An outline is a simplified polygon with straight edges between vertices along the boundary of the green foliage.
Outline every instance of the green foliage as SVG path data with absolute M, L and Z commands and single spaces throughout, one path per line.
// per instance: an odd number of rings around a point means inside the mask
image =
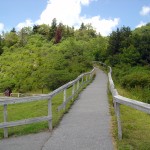
M 124 63 L 126 64 L 127 63 L 131 64 L 133 66 L 140 65 L 138 64 L 145 65 L 149 65 L 150 63 L 150 42 L 149 44 L 150 38 L 150 24 L 145 25 L 147 26 L 143 26 L 140 28 L 138 28 L 131 32 L 130 28 L 128 27 L 123 27 L 112 32 L 110 35 L 108 43 L 107 52 L 107 62 L 113 66 L 115 66 Z
M 77 35 L 82 37 L 78 38 L 73 34 L 74 32 L 79 33 L 79 30 L 76 31 L 72 28 L 59 24 L 57 27 L 56 19 L 52 21 L 52 26 L 50 27 L 46 25 L 34 25 L 33 30 L 30 28 L 24 28 L 17 32 L 19 33 L 14 32 L 6 33 L 3 40 L 4 40 L 2 47 L 4 51 L 0 58 L 1 65 L 0 66 L 0 90 L 2 93 L 5 88 L 10 87 L 15 92 L 24 92 L 35 91 L 39 90 L 43 91 L 44 89 L 53 90 L 73 79 L 80 74 L 92 68 L 92 61 L 97 53 L 102 51 L 104 49 L 101 47 L 106 47 L 106 40 L 102 37 L 96 36 L 95 32 L 90 25 L 85 27 L 88 27 L 84 30 L 83 35 Z M 56 26 L 56 28 L 61 28 L 61 37 L 57 36 L 56 38 L 54 35 L 53 39 L 57 40 L 54 45 L 53 40 L 49 41 L 50 29 L 53 29 L 53 34 Z M 85 32 L 86 38 L 82 38 Z M 100 49 L 96 52 L 97 47 Z M 11 43 L 11 41 L 16 40 Z M 17 37 L 17 40 L 14 38 Z
M 122 79 L 122 83 L 121 83 L 123 87 L 128 88 L 134 88 L 138 87 L 142 88 L 146 87 L 150 87 L 150 81 L 149 74 L 148 74 L 144 72 L 134 72 L 130 74 L 123 77 Z

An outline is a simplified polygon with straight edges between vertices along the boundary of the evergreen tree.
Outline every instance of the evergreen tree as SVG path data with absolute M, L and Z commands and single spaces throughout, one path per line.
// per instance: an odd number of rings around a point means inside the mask
M 55 36 L 57 28 L 57 21 L 55 17 L 52 21 L 52 22 L 49 33 L 49 40 L 52 40 Z

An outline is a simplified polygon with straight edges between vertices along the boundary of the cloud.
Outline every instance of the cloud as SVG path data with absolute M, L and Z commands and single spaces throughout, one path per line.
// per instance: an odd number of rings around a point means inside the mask
M 148 6 L 143 6 L 141 12 L 140 10 L 140 15 L 145 16 L 149 14 L 150 14 L 150 7 Z
M 87 5 L 91 2 L 88 0 L 57 0 L 49 0 L 46 8 L 42 13 L 39 20 L 36 22 L 39 24 L 45 23 L 47 24 L 51 24 L 53 18 L 56 18 L 58 22 L 61 22 L 70 26 L 72 26 L 80 21 L 79 17 L 81 12 L 81 5 Z
M 135 27 L 138 28 L 142 26 L 145 26 L 146 24 L 146 23 L 142 21 Z
M 25 22 L 20 23 L 16 26 L 17 30 L 19 30 L 23 28 L 24 27 L 33 26 L 34 24 L 31 19 L 27 19 L 26 21 L 25 19 Z
M 82 5 L 88 5 L 93 1 L 97 1 L 95 0 L 56 0 L 49 0 L 46 8 L 42 13 L 39 20 L 35 23 L 40 24 L 42 24 L 43 23 L 51 25 L 53 18 L 56 18 L 58 22 L 61 22 L 66 25 L 78 27 L 80 26 L 83 21 L 85 24 L 90 23 L 96 30 L 96 31 L 101 33 L 101 35 L 107 35 L 112 31 L 113 27 L 117 26 L 119 22 L 119 20 L 118 18 L 112 19 L 101 19 L 100 16 L 96 16 L 89 18 L 84 17 L 80 15 L 81 13 Z
M 109 19 L 101 19 L 100 16 L 94 16 L 94 17 L 87 19 L 88 18 L 84 18 L 82 22 L 86 23 L 84 24 L 89 24 L 89 23 L 94 27 L 92 28 L 96 29 L 97 33 L 99 33 L 104 36 L 106 36 L 110 34 L 112 32 L 113 28 L 115 28 L 119 23 L 120 18 L 119 20 L 119 18 Z
M 4 24 L 2 23 L 0 23 L 0 31 L 1 33 L 4 29 Z
M 47 24 L 51 25 L 53 19 L 56 18 L 58 24 L 60 22 L 71 27 L 74 26 L 75 28 L 79 28 L 82 22 L 85 24 L 90 23 L 99 34 L 99 32 L 102 33 L 100 34 L 105 36 L 109 34 L 115 26 L 117 26 L 119 22 L 119 20 L 118 18 L 110 19 L 101 19 L 100 16 L 94 16 L 90 18 L 88 18 L 85 16 L 81 16 L 81 11 L 83 6 L 89 6 L 92 1 L 98 1 L 96 0 L 55 0 L 48 0 L 46 8 L 44 9 L 39 18 L 40 19 L 34 22 L 34 23 L 29 19 L 28 18 L 25 22 L 21 23 L 18 24 L 17 27 L 19 29 L 25 26 L 31 26 L 34 24 Z

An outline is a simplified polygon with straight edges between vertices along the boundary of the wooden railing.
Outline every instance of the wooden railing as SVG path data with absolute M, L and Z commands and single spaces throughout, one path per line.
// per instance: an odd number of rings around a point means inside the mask
M 90 72 L 82 74 L 79 76 L 74 80 L 60 87 L 52 92 L 48 94 L 41 94 L 36 96 L 20 97 L 6 97 L 0 98 L 0 105 L 4 106 L 3 107 L 3 114 L 4 122 L 0 123 L 0 128 L 3 128 L 4 130 L 4 138 L 8 137 L 8 128 L 11 127 L 22 125 L 30 124 L 44 121 L 48 121 L 48 124 L 49 130 L 52 130 L 52 106 L 51 102 L 53 97 L 62 91 L 64 92 L 63 104 L 62 105 L 58 107 L 58 111 L 62 109 L 65 109 L 66 105 L 70 100 L 74 98 L 81 88 L 86 84 L 91 81 L 92 78 L 95 73 L 95 68 Z M 47 116 L 38 117 L 27 119 L 16 121 L 14 121 L 8 122 L 7 106 L 11 104 L 23 103 L 27 103 L 33 101 L 41 101 L 44 100 L 48 100 L 48 112 Z M 68 87 L 69 89 L 72 85 L 72 95 L 68 97 L 67 96 L 66 91 Z
M 124 105 L 128 106 L 133 108 L 144 112 L 150 114 L 150 104 L 145 103 L 135 100 L 124 97 L 119 95 L 116 88 L 115 87 L 114 82 L 113 82 L 111 74 L 112 74 L 112 70 L 110 66 L 108 66 L 109 71 L 108 75 L 109 81 L 109 88 L 112 94 L 113 98 L 114 105 L 115 111 L 117 117 L 118 131 L 118 137 L 120 141 L 122 138 L 122 130 L 120 116 L 120 106 L 121 104 Z M 107 65 L 101 62 L 99 62 L 102 66 L 107 67 Z

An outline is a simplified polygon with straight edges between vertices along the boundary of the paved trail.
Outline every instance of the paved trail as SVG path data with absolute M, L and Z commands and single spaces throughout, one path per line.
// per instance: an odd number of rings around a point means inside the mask
M 75 103 L 70 110 L 68 114 L 65 115 L 60 124 L 51 134 L 45 133 L 41 133 L 34 135 L 25 136 L 17 138 L 12 138 L 0 141 L 0 150 L 25 150 L 25 148 L 31 150 L 113 150 L 112 137 L 110 131 L 110 122 L 111 116 L 110 118 L 109 110 L 107 92 L 107 77 L 101 70 L 97 69 L 97 74 L 95 80 L 80 94 L 79 99 Z
M 81 94 L 79 98 L 73 106 L 69 113 L 64 117 L 59 126 L 52 134 L 50 139 L 46 142 L 43 148 L 43 150 L 113 150 L 112 138 L 110 132 L 110 119 L 108 102 L 107 93 L 107 77 L 103 72 L 98 69 L 97 70 L 97 75 L 95 79 Z

